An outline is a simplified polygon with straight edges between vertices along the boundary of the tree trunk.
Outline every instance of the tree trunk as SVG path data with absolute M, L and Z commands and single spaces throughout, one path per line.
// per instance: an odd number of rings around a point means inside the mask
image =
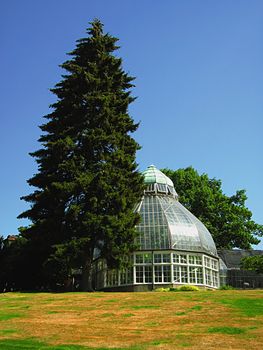
M 81 290 L 84 291 L 88 292 L 92 292 L 94 291 L 92 283 L 92 259 L 88 259 L 84 262 L 86 263 L 83 265 L 82 273 L 82 277 Z

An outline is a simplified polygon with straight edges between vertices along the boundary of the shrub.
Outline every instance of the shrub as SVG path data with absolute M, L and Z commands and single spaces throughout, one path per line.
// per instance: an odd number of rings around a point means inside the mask
M 184 286 L 180 286 L 176 288 L 175 287 L 165 288 L 156 288 L 155 291 L 158 292 L 169 292 L 186 291 L 199 291 L 199 288 L 195 286 L 191 285 L 182 285 Z
M 178 291 L 199 291 L 199 288 L 195 286 L 191 285 L 184 285 L 182 286 L 177 288 Z
M 222 287 L 221 285 L 219 289 L 222 290 L 232 290 L 235 288 L 229 285 L 223 285 Z
M 169 292 L 170 290 L 170 288 L 156 288 L 155 291 L 158 292 Z

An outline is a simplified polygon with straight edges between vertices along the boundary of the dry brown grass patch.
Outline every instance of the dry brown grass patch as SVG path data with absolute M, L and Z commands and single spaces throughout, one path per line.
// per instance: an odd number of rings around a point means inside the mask
M 18 310 L 23 310 L 24 317 L 11 319 L 4 324 L 0 324 L 0 329 L 17 329 L 18 333 L 0 334 L 0 338 L 14 337 L 27 338 L 34 337 L 50 344 L 77 344 L 95 347 L 118 347 L 141 346 L 145 349 L 179 349 L 184 347 L 191 349 L 248 349 L 261 350 L 263 341 L 262 324 L 263 320 L 262 316 L 252 317 L 246 317 L 237 310 L 219 302 L 221 298 L 233 298 L 243 296 L 250 298 L 259 298 L 263 296 L 260 292 L 250 291 L 239 292 L 235 291 L 220 291 L 213 293 L 199 292 L 198 294 L 172 293 L 107 293 L 31 294 L 5 294 L 5 303 L 15 304 Z M 233 335 L 207 332 L 212 327 L 240 327 L 246 330 L 243 334 Z M 22 309 L 26 304 L 30 307 Z

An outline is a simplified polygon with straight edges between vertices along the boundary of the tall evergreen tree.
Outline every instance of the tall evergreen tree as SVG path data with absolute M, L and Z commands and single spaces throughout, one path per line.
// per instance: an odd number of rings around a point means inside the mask
M 113 52 L 118 49 L 116 38 L 104 33 L 102 23 L 96 19 L 91 23 L 91 27 L 87 30 L 88 36 L 77 41 L 76 48 L 70 53 L 71 59 L 60 66 L 68 72 L 52 91 L 57 97 L 57 102 L 52 105 L 53 111 L 45 117 L 48 121 L 39 128 L 44 132 L 39 140 L 43 147 L 39 150 L 31 154 L 38 162 L 38 173 L 28 180 L 28 184 L 37 188 L 33 193 L 21 198 L 32 204 L 31 208 L 19 215 L 20 218 L 30 218 L 32 225 L 23 230 L 23 234 L 38 253 L 35 263 L 40 277 L 43 265 L 59 249 L 57 256 L 61 256 L 61 251 L 70 251 L 69 246 L 74 247 L 74 258 L 67 261 L 81 261 L 83 272 L 83 290 L 90 289 L 90 273 L 94 250 L 98 249 L 109 265 L 118 267 L 124 263 L 128 253 L 134 249 L 134 241 L 136 234 L 135 225 L 140 218 L 134 212 L 135 203 L 139 200 L 143 190 L 143 180 L 137 169 L 135 158 L 139 145 L 130 135 L 139 127 L 128 114 L 129 104 L 134 101 L 130 91 L 134 78 L 123 71 L 121 58 L 117 58 Z M 62 249 L 64 243 L 67 249 Z M 76 246 L 78 258 L 76 260 Z

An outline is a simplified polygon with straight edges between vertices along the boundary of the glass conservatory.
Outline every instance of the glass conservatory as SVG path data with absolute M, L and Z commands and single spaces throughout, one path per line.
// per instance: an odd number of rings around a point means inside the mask
M 141 220 L 137 228 L 139 234 L 137 239 L 140 249 L 131 255 L 131 267 L 123 271 L 119 270 L 108 270 L 104 261 L 98 260 L 95 265 L 94 281 L 96 290 L 149 290 L 166 286 L 175 286 L 188 284 L 212 288 L 219 288 L 219 260 L 214 242 L 210 233 L 202 223 L 180 203 L 172 181 L 152 164 L 143 173 L 146 186 L 142 199 L 135 209 L 141 216 Z

